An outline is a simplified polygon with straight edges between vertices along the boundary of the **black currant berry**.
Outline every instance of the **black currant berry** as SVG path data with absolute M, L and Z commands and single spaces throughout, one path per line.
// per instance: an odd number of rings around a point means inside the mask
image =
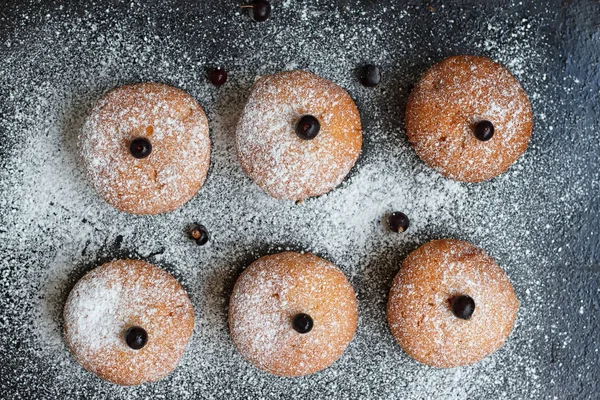
M 360 81 L 363 86 L 370 87 L 375 87 L 380 83 L 381 79 L 381 75 L 380 70 L 376 65 L 368 64 L 362 68 L 360 76 Z
M 134 350 L 138 350 L 144 347 L 147 343 L 148 337 L 147 333 L 144 329 L 140 327 L 135 326 L 128 329 L 125 335 L 125 340 L 128 346 Z
M 250 10 L 249 14 L 252 19 L 257 22 L 263 22 L 270 18 L 271 10 L 271 3 L 266 0 L 256 0 L 251 4 L 242 6 L 242 8 L 249 8 Z
M 494 132 L 494 127 L 491 121 L 483 120 L 479 122 L 474 126 L 474 134 L 477 139 L 481 141 L 486 141 L 490 140 L 493 136 Z
M 301 139 L 306 140 L 311 140 L 315 138 L 318 134 L 320 130 L 320 124 L 318 120 L 314 116 L 310 115 L 303 115 L 297 122 L 295 128 L 296 133 Z
M 293 329 L 299 333 L 303 334 L 307 333 L 311 331 L 313 327 L 313 320 L 311 316 L 307 314 L 303 313 L 298 313 L 300 314 L 295 315 L 292 322 Z
M 202 246 L 206 244 L 209 240 L 210 238 L 208 230 L 203 225 L 197 224 L 199 225 L 194 225 L 190 230 L 189 234 L 191 238 L 191 239 L 195 240 L 198 245 Z
M 129 149 L 132 156 L 138 159 L 142 159 L 148 157 L 152 150 L 152 146 L 149 140 L 145 138 L 135 138 L 130 144 Z
M 466 320 L 470 319 L 475 310 L 475 304 L 474 300 L 470 296 L 464 295 L 460 295 L 453 298 L 451 302 L 452 311 L 456 317 Z
M 227 80 L 228 76 L 226 70 L 221 67 L 208 71 L 208 78 L 211 83 L 216 86 L 220 86 L 224 84 Z
M 388 218 L 388 226 L 391 231 L 398 233 L 404 232 L 408 229 L 409 225 L 409 218 L 403 213 L 398 211 L 392 213 Z

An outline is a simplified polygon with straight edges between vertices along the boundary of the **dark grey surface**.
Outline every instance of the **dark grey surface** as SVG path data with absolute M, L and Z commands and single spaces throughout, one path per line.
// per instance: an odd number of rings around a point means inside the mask
M 584 399 L 600 398 L 598 380 L 600 373 L 600 187 L 600 3 L 596 1 L 537 1 L 533 2 L 471 1 L 391 1 L 274 2 L 273 18 L 265 24 L 254 24 L 238 11 L 238 2 L 150 2 L 118 4 L 111 2 L 0 2 L 0 279 L 1 398 L 254 398 L 433 398 L 535 398 Z M 411 86 L 430 65 L 446 56 L 465 53 L 487 55 L 507 65 L 518 57 L 513 69 L 532 99 L 535 121 L 534 135 L 526 155 L 508 176 L 478 185 L 462 185 L 470 199 L 460 209 L 447 211 L 454 216 L 451 224 L 428 220 L 403 242 L 376 235 L 374 255 L 364 267 L 358 267 L 366 258 L 352 250 L 317 245 L 307 238 L 268 225 L 282 222 L 256 211 L 265 235 L 236 242 L 218 239 L 210 251 L 225 255 L 228 246 L 240 246 L 232 255 L 217 259 L 200 252 L 222 269 L 207 276 L 174 265 L 192 256 L 160 256 L 185 239 L 162 239 L 171 227 L 186 224 L 200 212 L 188 209 L 165 219 L 137 220 L 113 214 L 97 201 L 83 217 L 48 197 L 37 199 L 48 211 L 47 223 L 18 217 L 25 207 L 14 195 L 9 178 L 25 174 L 19 164 L 9 164 L 26 151 L 24 136 L 58 128 L 62 137 L 57 152 L 73 152 L 72 139 L 92 101 L 105 90 L 123 83 L 157 79 L 184 88 L 198 98 L 214 123 L 220 114 L 238 114 L 254 75 L 279 71 L 291 63 L 333 79 L 347 88 L 358 104 L 365 129 L 365 148 L 352 177 L 397 145 L 408 159 L 409 170 L 421 171 L 420 162 L 409 149 L 403 131 L 403 109 Z M 147 259 L 171 270 L 191 293 L 197 311 L 215 317 L 210 337 L 222 338 L 203 359 L 204 345 L 192 346 L 189 357 L 174 375 L 161 383 L 123 390 L 83 372 L 64 352 L 47 350 L 35 316 L 41 303 L 57 310 L 77 277 L 104 260 L 126 256 Z M 415 364 L 396 347 L 385 326 L 384 305 L 390 282 L 404 256 L 426 240 L 450 235 L 479 243 L 506 268 L 521 302 L 520 321 L 505 349 L 482 365 L 457 372 L 457 379 Z M 276 379 L 257 372 L 237 355 L 226 335 L 225 312 L 227 294 L 238 272 L 251 260 L 281 244 L 314 251 L 337 262 L 350 276 L 360 302 L 361 320 L 357 337 L 343 359 L 326 372 L 297 380 Z M 225 236 L 232 225 L 254 226 L 245 210 L 254 200 L 240 194 L 237 209 L 221 210 L 213 229 Z M 44 268 L 63 254 L 77 254 L 57 288 L 56 298 L 45 301 Z M 356 68 L 366 61 L 382 65 L 384 84 L 374 92 L 363 91 L 352 76 Z M 204 67 L 221 63 L 231 70 L 229 84 L 220 91 L 208 86 L 201 75 Z M 72 221 L 88 220 L 99 214 L 93 238 L 78 245 L 58 223 L 84 230 Z M 210 200 L 196 199 L 190 207 L 204 211 L 230 194 L 215 194 Z M 291 219 L 304 217 L 296 208 L 274 205 L 273 214 L 288 212 Z M 222 159 L 212 160 L 211 177 L 230 171 Z M 229 154 L 228 143 L 216 141 L 218 154 Z M 214 280 L 222 280 L 225 290 L 217 294 L 211 288 Z M 54 100 L 62 105 L 55 115 L 45 117 Z M 315 11 L 302 20 L 300 10 Z M 195 330 L 201 342 L 204 324 Z M 417 383 L 431 373 L 430 383 Z M 333 37 L 347 31 L 346 40 Z M 318 198 L 307 206 L 325 203 Z M 48 102 L 40 101 L 45 91 Z

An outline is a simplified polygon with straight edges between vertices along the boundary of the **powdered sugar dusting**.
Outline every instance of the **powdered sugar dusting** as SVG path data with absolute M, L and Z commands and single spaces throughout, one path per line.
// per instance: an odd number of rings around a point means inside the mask
M 598 50 L 593 23 L 583 27 L 576 18 L 565 22 L 565 15 L 597 15 L 596 8 L 584 9 L 584 1 L 563 3 L 506 1 L 502 6 L 488 2 L 405 3 L 394 1 L 360 2 L 274 2 L 272 19 L 263 24 L 253 23 L 237 5 L 220 2 L 134 2 L 86 2 L 7 5 L 0 13 L 0 217 L 0 315 L 2 394 L 14 398 L 286 398 L 313 395 L 320 398 L 460 399 L 581 397 L 596 392 L 597 318 L 595 267 L 598 263 L 598 204 L 592 199 L 599 189 L 599 126 L 593 110 L 598 101 L 587 74 L 596 71 Z M 116 211 L 95 194 L 78 159 L 77 136 L 96 101 L 109 90 L 131 82 L 163 82 L 186 91 L 205 109 L 212 141 L 211 167 L 203 189 L 179 210 L 155 216 L 135 216 Z M 514 331 L 502 348 L 476 365 L 444 371 L 422 365 L 405 354 L 391 336 L 384 312 L 391 282 L 407 253 L 430 240 L 443 237 L 462 238 L 486 250 L 507 274 L 521 303 Z M 69 290 L 84 273 L 105 262 L 123 258 L 141 258 L 170 271 L 185 287 L 197 312 L 195 331 L 178 368 L 162 381 L 132 389 L 110 385 L 84 370 L 69 353 L 62 336 L 62 312 Z M 292 380 L 269 376 L 245 361 L 234 346 L 227 324 L 227 306 L 233 285 L 242 270 L 260 256 L 288 249 L 310 251 L 336 264 L 348 277 L 358 298 L 359 320 L 356 336 L 337 363 L 319 373 Z M 235 153 L 235 130 L 256 76 L 275 74 L 285 69 L 306 69 L 347 89 L 359 109 L 363 128 L 363 148 L 357 164 L 338 188 L 298 205 L 270 198 L 246 176 Z M 466 185 L 443 178 L 419 159 L 405 137 L 403 115 L 410 88 L 436 61 L 455 54 L 482 54 L 506 66 L 519 80 L 532 101 L 535 128 L 527 151 L 504 175 L 478 185 Z M 362 88 L 354 70 L 366 62 L 380 65 L 384 78 L 375 89 Z M 407 213 L 412 225 L 404 235 L 390 234 L 381 223 L 386 213 L 397 210 Z M 201 248 L 184 235 L 187 225 L 202 222 L 212 234 L 211 246 Z M 203 77 L 204 67 L 225 66 L 230 80 L 217 90 Z M 576 55 L 561 40 L 582 28 Z

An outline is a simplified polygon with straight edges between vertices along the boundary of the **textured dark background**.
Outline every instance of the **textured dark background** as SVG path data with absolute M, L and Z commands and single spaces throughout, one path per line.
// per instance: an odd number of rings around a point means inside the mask
M 419 162 L 408 148 L 402 130 L 402 111 L 412 83 L 433 63 L 450 54 L 485 54 L 510 66 L 511 57 L 521 57 L 519 78 L 532 98 L 535 118 L 534 136 L 524 161 L 514 170 L 513 187 L 504 179 L 468 187 L 469 194 L 480 199 L 458 212 L 452 225 L 429 223 L 396 251 L 383 238 L 380 264 L 356 273 L 347 259 L 326 247 L 316 251 L 347 267 L 364 308 L 357 338 L 339 365 L 324 373 L 294 381 L 267 377 L 241 361 L 228 342 L 207 359 L 224 364 L 194 366 L 195 353 L 178 372 L 161 383 L 125 390 L 103 383 L 80 370 L 71 359 L 57 356 L 40 345 L 34 316 L 41 283 L 35 283 L 44 260 L 68 247 L 68 237 L 49 237 L 54 229 L 32 221 L 30 226 L 14 224 L 21 209 L 12 194 L 7 171 L 0 181 L 0 270 L 2 274 L 0 321 L 0 398 L 190 398 L 291 398 L 403 398 L 404 387 L 409 398 L 529 398 L 598 399 L 600 369 L 600 200 L 599 191 L 600 151 L 600 1 L 348 1 L 274 2 L 273 17 L 265 25 L 249 22 L 234 1 L 107 2 L 0 1 L 0 170 L 23 148 L 23 132 L 36 131 L 22 114 L 48 106 L 34 95 L 41 86 L 75 111 L 47 122 L 59 124 L 69 139 L 92 100 L 109 87 L 128 82 L 159 80 L 187 89 L 216 113 L 239 113 L 239 105 L 229 107 L 226 100 L 245 96 L 254 74 L 279 71 L 290 63 L 342 82 L 358 103 L 365 128 L 365 148 L 357 169 L 375 159 L 383 142 L 400 143 L 416 166 Z M 441 372 L 420 388 L 410 384 L 431 371 L 406 359 L 386 332 L 382 304 L 399 260 L 425 240 L 451 235 L 480 243 L 507 268 L 522 303 L 523 319 L 497 360 L 459 373 L 454 380 Z M 101 244 L 86 243 L 59 296 L 65 296 L 73 282 L 91 267 L 113 257 L 132 256 L 155 261 L 175 274 L 189 289 L 195 277 L 157 258 L 165 249 L 151 244 L 147 252 L 136 248 L 137 240 L 107 233 Z M 223 64 L 231 70 L 229 86 L 223 101 L 203 81 L 199 89 L 189 76 L 201 76 L 204 66 Z M 374 61 L 383 67 L 384 83 L 372 96 L 353 83 L 352 70 L 367 61 Z M 244 245 L 255 250 L 233 256 L 233 266 L 224 277 L 229 288 L 238 272 L 250 260 L 272 250 L 273 242 L 261 239 Z M 310 249 L 309 241 L 282 234 L 276 243 Z M 54 216 L 68 213 L 48 198 Z M 391 132 L 384 140 L 367 132 L 387 129 Z M 333 37 L 348 30 L 356 43 Z M 148 222 L 160 241 L 160 222 Z M 310 18 L 300 18 L 298 10 L 315 10 Z M 40 234 L 27 236 L 21 232 L 31 228 Z M 500 212 L 499 207 L 515 208 L 515 212 Z M 497 382 L 478 378 L 497 375 Z M 369 284 L 360 278 L 377 275 Z M 377 36 L 377 45 L 370 45 L 370 36 Z M 124 219 L 123 229 L 136 222 Z M 455 385 L 455 391 L 435 385 Z M 347 66 L 348 78 L 339 78 Z M 531 249 L 532 257 L 518 251 Z M 489 35 L 494 45 L 484 45 Z M 8 171 L 18 177 L 19 168 Z M 333 31 L 322 34 L 328 24 Z M 392 29 L 401 23 L 401 33 Z

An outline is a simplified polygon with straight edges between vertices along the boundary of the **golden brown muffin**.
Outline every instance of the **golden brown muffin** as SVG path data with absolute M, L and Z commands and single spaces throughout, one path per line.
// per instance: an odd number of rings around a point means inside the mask
M 79 140 L 82 156 L 90 183 L 105 201 L 121 211 L 137 214 L 156 214 L 171 211 L 183 205 L 195 195 L 206 179 L 210 161 L 210 143 L 207 120 L 203 110 L 194 99 L 182 90 L 158 83 L 144 83 L 119 87 L 106 93 L 97 103 L 84 125 Z M 135 158 L 130 151 L 130 143 L 136 138 L 145 138 L 152 144 L 150 155 L 141 159 Z
M 499 266 L 483 250 L 467 242 L 450 239 L 430 241 L 409 254 L 393 282 L 387 306 L 387 318 L 392 333 L 405 352 L 418 361 L 435 367 L 448 368 L 472 364 L 492 353 L 502 346 L 513 328 L 519 304 L 509 280 Z M 453 313 L 452 301 L 460 296 L 469 296 L 474 300 L 475 308 L 470 319 L 461 319 Z
M 262 257 L 250 265 L 237 280 L 229 305 L 229 326 L 234 343 L 242 355 L 259 369 L 281 376 L 300 376 L 310 374 L 326 368 L 339 359 L 354 336 L 357 324 L 357 305 L 354 292 L 345 275 L 333 264 L 309 253 L 284 252 L 279 254 Z M 301 314 L 309 315 L 313 323 L 312 331 L 301 333 L 294 328 L 294 318 Z
M 484 57 L 470 56 L 454 56 L 441 61 L 428 70 L 410 94 L 406 111 L 406 129 L 409 140 L 421 159 L 447 177 L 460 181 L 480 182 L 504 173 L 526 149 L 532 130 L 532 111 L 528 97 L 516 79 L 503 66 Z M 475 134 L 476 126 L 481 121 L 490 121 L 494 128 L 493 136 L 487 141 L 479 140 Z
M 192 305 L 183 287 L 168 272 L 142 261 L 120 260 L 107 263 L 89 272 L 73 287 L 64 309 L 64 334 L 66 342 L 77 361 L 85 368 L 103 379 L 121 385 L 135 385 L 160 380 L 175 369 L 193 332 L 194 316 Z M 137 351 L 129 347 L 125 339 L 127 331 L 133 327 L 142 327 L 147 333 L 147 344 Z
M 263 77 L 255 83 L 237 127 L 236 138 L 237 153 L 244 170 L 257 185 L 275 199 L 300 200 L 326 193 L 341 183 L 355 163 L 360 153 L 362 144 L 362 131 L 359 113 L 352 99 L 344 89 L 325 79 L 306 71 L 291 71 Z M 320 122 L 320 131 L 313 140 L 304 140 L 297 135 L 295 128 L 299 119 L 307 114 L 313 116 Z

